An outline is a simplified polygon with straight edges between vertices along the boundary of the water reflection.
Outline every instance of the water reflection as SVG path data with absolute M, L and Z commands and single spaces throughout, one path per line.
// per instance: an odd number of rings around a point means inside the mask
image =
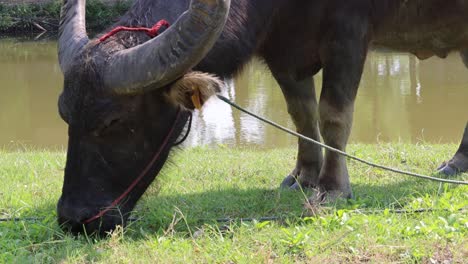
M 462 130 L 468 119 L 468 73 L 457 54 L 453 54 L 448 58 L 444 60 L 436 58 L 421 62 L 413 56 L 402 54 L 384 54 L 372 53 L 367 63 L 357 103 L 355 124 L 351 140 L 368 142 L 378 137 L 382 140 L 387 141 L 401 140 L 408 141 L 426 140 L 432 142 L 456 142 L 460 140 Z M 368 131 L 367 137 L 363 131 Z
M 468 72 L 456 53 L 444 60 L 436 58 L 421 62 L 413 56 L 406 54 L 370 52 L 367 62 L 356 104 L 354 125 L 351 137 L 352 142 L 374 143 L 378 141 L 393 141 L 416 142 L 422 140 L 435 143 L 459 142 L 468 117 Z M 232 112 L 227 106 L 214 99 L 204 108 L 203 112 L 196 115 L 202 121 L 207 112 L 221 117 L 225 122 L 220 121 L 214 128 L 212 126 L 196 127 L 203 132 L 204 142 L 197 134 L 188 145 L 198 144 L 223 143 L 239 145 L 274 146 L 290 146 L 295 143 L 294 139 L 243 114 Z M 286 111 L 286 106 L 279 88 L 266 68 L 258 62 L 254 61 L 245 70 L 228 88 L 227 94 L 235 101 L 255 112 L 279 122 L 289 127 L 294 127 Z M 318 95 L 322 84 L 320 72 L 315 80 Z M 224 132 L 224 138 L 217 135 L 221 128 Z
M 384 53 L 373 52 L 369 54 L 356 104 L 355 120 L 351 138 L 352 142 L 374 143 L 378 141 L 394 141 L 415 142 L 422 139 L 431 142 L 457 142 L 461 138 L 461 134 L 468 118 L 468 72 L 463 66 L 459 57 L 455 54 L 444 60 L 432 59 L 421 62 L 408 54 Z M 58 147 L 66 145 L 67 136 L 66 127 L 57 114 L 57 98 L 62 86 L 62 77 L 57 62 L 55 42 L 20 42 L 10 39 L 2 39 L 0 43 L 0 87 L 2 94 L 0 98 L 0 146 L 11 146 L 16 147 L 20 144 L 41 147 Z M 223 144 L 236 146 L 245 145 L 263 148 L 293 146 L 297 140 L 233 109 L 219 100 L 213 99 L 208 102 L 203 110 L 195 113 L 192 131 L 185 145 L 210 145 Z M 243 74 L 234 80 L 227 80 L 227 87 L 223 94 L 253 111 L 289 127 L 293 125 L 287 113 L 285 103 L 279 88 L 264 65 L 255 61 L 245 67 Z M 317 93 L 320 93 L 321 79 L 320 73 L 316 78 Z
M 0 40 L 0 147 L 7 145 L 11 146 L 28 145 L 43 147 L 65 145 L 67 137 L 65 126 L 57 114 L 57 97 L 62 85 L 62 76 L 57 62 L 56 49 L 56 42 L 20 42 L 9 39 Z

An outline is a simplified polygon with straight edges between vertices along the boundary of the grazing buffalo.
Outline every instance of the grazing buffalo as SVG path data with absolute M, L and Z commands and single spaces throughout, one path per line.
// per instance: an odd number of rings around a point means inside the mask
M 85 0 L 64 0 L 60 25 L 59 54 L 60 65 L 65 77 L 64 88 L 59 100 L 59 112 L 69 127 L 69 142 L 62 195 L 58 203 L 58 217 L 60 225 L 74 232 L 86 231 L 103 233 L 125 223 L 132 208 L 161 169 L 195 106 L 194 94 L 200 94 L 198 101 L 202 104 L 222 85 L 214 75 L 229 77 L 235 75 L 255 55 L 263 59 L 280 85 L 288 106 L 288 110 L 299 132 L 316 140 L 322 135 L 324 143 L 345 151 L 352 124 L 354 102 L 369 46 L 383 47 L 410 52 L 422 59 L 436 55 L 444 58 L 450 51 L 461 51 L 464 62 L 468 65 L 468 1 L 422 0 L 183 0 L 135 0 L 133 6 L 115 26 L 150 27 L 163 18 L 172 25 L 157 37 L 151 38 L 144 32 L 120 32 L 103 41 L 88 39 L 85 28 Z M 300 185 L 318 187 L 326 197 L 352 197 L 345 157 L 326 151 L 324 157 L 320 148 L 299 140 L 297 165 L 282 183 L 283 187 L 296 188 Z M 468 166 L 468 132 L 465 132 L 461 147 L 453 159 L 440 168 L 444 172 L 467 170 Z M 316 97 L 313 76 L 323 68 L 323 86 L 319 101 Z

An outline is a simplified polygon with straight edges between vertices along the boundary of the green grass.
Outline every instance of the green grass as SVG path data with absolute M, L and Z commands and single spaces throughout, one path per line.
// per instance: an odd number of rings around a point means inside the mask
M 24 33 L 41 31 L 34 25 L 37 24 L 49 31 L 57 32 L 59 26 L 60 12 L 62 0 L 53 0 L 47 3 L 39 4 L 35 3 L 14 5 L 0 4 L 0 32 L 15 33 L 20 32 Z M 116 0 L 111 4 L 107 4 L 102 0 L 88 0 L 86 8 L 87 29 L 92 32 L 98 31 L 110 26 L 122 15 L 130 8 L 131 1 L 127 0 Z
M 464 263 L 468 257 L 468 212 L 459 210 L 468 206 L 468 187 L 433 183 L 372 169 L 354 162 L 348 162 L 356 200 L 342 201 L 312 210 L 303 207 L 306 194 L 300 192 L 282 191 L 276 188 L 295 163 L 295 151 L 291 149 L 265 151 L 237 149 L 220 146 L 216 148 L 196 148 L 175 152 L 171 163 L 137 206 L 135 213 L 141 220 L 133 223 L 123 231 L 119 229 L 105 239 L 82 236 L 75 238 L 60 231 L 55 219 L 55 205 L 60 194 L 65 156 L 63 152 L 32 151 L 24 152 L 0 152 L 0 217 L 44 217 L 38 222 L 0 222 L 0 262 L 75 263 L 293 263 L 353 263 L 360 262 L 383 263 L 394 262 L 411 263 L 449 260 L 455 263 Z M 456 149 L 456 145 L 432 145 L 383 144 L 379 145 L 351 145 L 348 149 L 350 153 L 387 165 L 422 173 L 430 174 L 441 161 L 450 157 Z M 256 218 L 264 216 L 279 216 L 282 221 L 217 223 L 217 218 Z M 432 207 L 434 211 L 422 213 L 394 213 L 394 209 L 411 210 Z M 468 180 L 468 174 L 463 174 L 456 179 Z

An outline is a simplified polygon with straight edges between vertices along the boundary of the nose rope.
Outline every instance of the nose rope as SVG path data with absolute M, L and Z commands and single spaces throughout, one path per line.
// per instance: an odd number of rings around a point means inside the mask
M 152 159 L 142 171 L 139 175 L 129 186 L 125 191 L 108 206 L 102 210 L 94 216 L 84 221 L 83 220 L 83 224 L 88 224 L 100 218 L 109 211 L 111 210 L 123 200 L 135 187 L 144 177 L 149 171 L 154 164 L 160 157 L 160 156 L 169 143 L 174 132 L 178 122 L 181 116 L 181 112 L 180 108 L 179 108 L 175 119 L 172 126 L 164 140 L 161 146 Z
M 168 145 L 174 131 L 177 123 L 180 118 L 181 112 L 179 108 L 175 120 L 171 128 L 163 142 L 160 148 L 153 158 L 147 165 L 140 174 L 120 196 L 116 199 L 108 206 L 102 210 L 94 216 L 84 221 L 83 220 L 83 224 L 88 224 L 92 222 L 101 217 L 121 202 L 135 187 L 144 177 L 159 158 L 166 146 Z M 131 27 L 119 26 L 113 29 L 98 39 L 100 43 L 106 40 L 119 32 L 124 31 L 130 31 L 145 32 L 149 37 L 153 38 L 159 35 L 161 29 L 166 29 L 171 25 L 165 20 L 159 20 L 154 26 L 150 28 L 142 27 Z
M 131 27 L 119 26 L 111 30 L 111 31 L 99 38 L 99 42 L 102 42 L 106 40 L 117 33 L 123 31 L 136 31 L 145 32 L 149 37 L 153 38 L 159 35 L 159 31 L 164 27 L 164 29 L 166 29 L 171 25 L 165 20 L 160 20 L 160 21 L 156 23 L 153 27 L 149 28 L 143 27 Z

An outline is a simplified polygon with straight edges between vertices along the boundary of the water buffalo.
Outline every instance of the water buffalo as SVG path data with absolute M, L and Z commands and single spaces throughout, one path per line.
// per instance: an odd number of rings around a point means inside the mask
M 280 85 L 288 106 L 288 110 L 299 132 L 317 140 L 321 136 L 328 145 L 344 150 L 351 130 L 354 103 L 368 49 L 371 45 L 410 52 L 422 59 L 435 55 L 443 58 L 451 51 L 460 51 L 468 66 L 468 1 L 420 0 L 200 0 L 136 0 L 131 8 L 116 25 L 150 27 L 162 18 L 168 20 L 172 26 L 159 36 L 152 39 L 142 32 L 121 32 L 102 42 L 88 39 L 85 28 L 85 0 L 64 0 L 61 19 L 59 45 L 59 60 L 65 79 L 63 92 L 59 99 L 59 112 L 69 127 L 69 143 L 62 195 L 58 203 L 58 217 L 60 225 L 73 232 L 86 231 L 103 233 L 125 223 L 130 211 L 163 166 L 174 143 L 180 135 L 194 105 L 190 99 L 195 91 L 202 91 L 201 104 L 222 85 L 214 76 L 200 73 L 205 72 L 224 77 L 234 76 L 255 54 L 265 62 Z M 299 140 L 296 166 L 283 182 L 282 187 L 296 188 L 300 185 L 317 187 L 328 197 L 351 197 L 352 193 L 345 158 L 327 151 L 324 157 L 320 148 Z M 460 149 L 452 160 L 441 167 L 441 171 L 466 170 L 468 162 L 468 133 L 465 133 Z M 320 100 L 316 98 L 313 76 L 323 68 L 323 85 Z M 110 206 L 120 210 L 108 210 Z

